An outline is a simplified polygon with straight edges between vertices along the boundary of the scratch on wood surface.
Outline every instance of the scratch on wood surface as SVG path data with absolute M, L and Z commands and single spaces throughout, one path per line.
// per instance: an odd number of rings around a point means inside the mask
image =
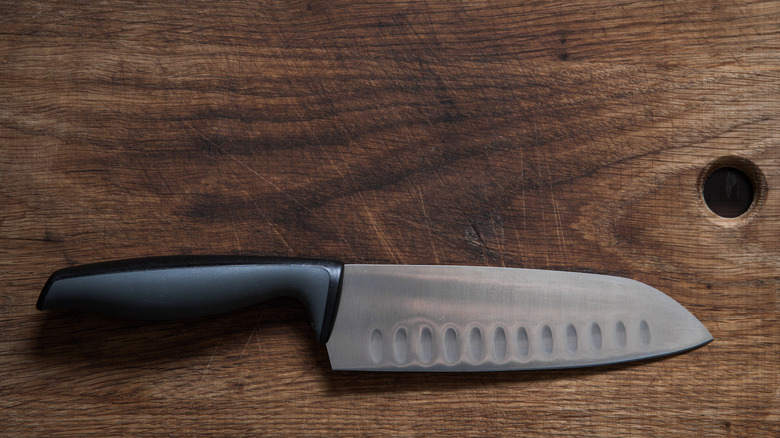
M 265 350 L 263 347 L 261 337 L 261 332 L 257 328 L 264 318 L 265 311 L 263 307 L 263 310 L 257 311 L 256 316 L 254 332 L 256 335 L 255 339 L 256 339 L 257 346 L 261 356 L 261 361 L 265 361 Z
M 241 239 L 239 238 L 237 226 L 232 216 L 230 218 L 231 227 L 235 239 L 236 247 L 238 251 L 242 251 Z
M 458 197 L 454 194 L 452 190 L 447 189 L 449 185 L 447 183 L 437 168 L 433 165 L 432 170 L 434 174 L 441 184 L 445 192 L 457 209 L 463 216 L 463 220 L 469 227 L 474 228 L 474 224 L 472 220 L 464 214 L 465 210 L 462 205 Z
M 301 425 L 300 431 L 301 433 L 305 432 L 308 422 L 309 402 L 311 398 L 311 392 L 308 387 L 304 392 L 305 396 L 305 400 L 303 402 L 303 409 Z M 312 387 L 311 384 L 306 386 Z
M 504 245 L 504 228 L 502 223 L 500 223 L 500 216 L 498 221 L 497 221 L 493 211 L 491 211 L 490 216 L 493 229 L 493 233 L 495 244 L 497 248 L 497 254 L 499 255 L 501 266 L 506 267 L 506 263 L 504 255 L 506 253 Z
M 253 205 L 259 214 L 264 218 L 270 229 L 278 238 L 281 242 L 291 254 L 295 253 L 294 249 L 288 242 L 285 237 L 283 233 L 279 231 L 277 224 L 271 220 L 268 216 L 255 201 L 254 198 L 250 198 Z
M 482 254 L 485 262 L 487 265 L 487 256 L 488 252 L 491 252 L 488 245 L 486 241 L 483 237 L 476 222 L 469 220 L 468 222 L 470 227 L 478 241 L 479 245 L 482 249 Z
M 553 209 L 553 213 L 555 224 L 555 231 L 557 235 L 560 249 L 564 259 L 568 264 L 569 260 L 569 256 L 567 248 L 559 209 L 555 194 L 550 165 L 550 158 L 549 154 L 545 149 L 544 154 L 545 174 L 549 189 L 551 202 Z M 539 142 L 539 133 L 535 113 L 531 112 L 535 139 Z M 539 158 L 539 154 L 537 153 L 537 158 Z
M 525 172 L 524 149 L 518 147 L 520 164 L 519 166 L 520 170 L 520 179 L 521 189 L 520 193 L 521 197 L 523 231 L 525 232 L 527 229 L 527 207 L 526 203 L 525 180 Z
M 279 186 L 269 179 L 261 174 L 245 163 L 233 154 L 225 150 L 194 127 L 188 124 L 187 126 L 198 134 L 202 138 L 222 153 L 226 155 L 238 164 L 291 200 L 305 211 L 318 219 L 329 225 L 331 230 L 336 230 L 338 229 L 330 218 L 317 214 L 315 211 L 293 196 L 286 190 Z M 292 247 L 278 230 L 273 222 L 264 213 L 263 215 L 271 226 L 275 234 L 279 237 L 282 242 L 291 252 L 296 252 Z M 341 234 L 338 235 L 347 248 L 351 250 L 350 242 Z M 260 207 L 252 200 L 255 207 L 258 211 L 262 213 Z
M 426 223 L 426 227 L 429 231 L 429 240 L 432 250 L 436 264 L 439 264 L 440 262 L 439 252 L 435 242 L 435 233 L 425 207 L 425 201 L 422 192 L 422 188 L 418 185 L 415 187 L 417 188 L 418 198 L 420 202 L 420 208 Z
M 551 171 L 549 162 L 550 162 L 549 154 L 545 153 L 545 162 L 547 169 L 547 179 L 549 187 L 551 201 L 553 209 L 553 214 L 555 219 L 556 231 L 558 238 L 559 244 L 565 261 L 569 264 L 569 254 L 566 243 L 564 232 L 557 200 L 556 201 L 554 186 L 552 179 Z
M 237 361 L 238 362 L 240 362 L 244 355 L 251 341 L 253 336 L 255 335 L 256 329 L 253 329 L 248 338 L 243 349 Z
M 222 340 L 220 339 L 217 344 L 214 348 L 211 355 L 209 360 L 206 366 L 201 373 L 201 378 L 198 383 L 197 387 L 199 388 L 203 382 L 205 378 L 206 374 L 216 355 L 216 353 L 221 344 Z
M 388 213 L 387 216 L 417 230 L 423 230 L 434 239 L 438 240 L 442 244 L 449 248 L 454 249 L 458 248 L 458 247 L 453 240 L 446 236 L 446 230 L 427 224 L 422 224 L 418 221 L 413 220 L 405 216 L 397 214 Z
M 377 221 L 372 212 L 372 207 L 366 201 L 362 189 L 358 184 L 351 172 L 344 173 L 337 164 L 335 167 L 341 177 L 348 180 L 353 187 L 364 209 L 372 227 L 377 233 L 383 246 L 392 257 L 396 263 L 401 263 L 401 258 L 399 249 L 395 246 L 383 227 Z M 349 162 L 345 156 L 343 151 L 340 151 L 343 163 Z M 335 162 L 322 147 L 323 151 L 328 155 L 328 159 Z
M 372 227 L 377 232 L 380 241 L 382 245 L 395 262 L 396 263 L 402 263 L 402 258 L 399 249 L 393 245 L 393 241 L 388 235 L 384 228 L 379 224 L 374 215 L 370 206 L 366 204 L 361 192 L 359 196 L 365 209 L 365 215 L 367 216 Z
M 291 200 L 297 205 L 306 211 L 312 214 L 316 214 L 313 210 L 298 199 L 293 196 L 286 190 L 279 186 L 269 179 L 248 165 L 233 154 L 221 147 L 215 142 L 207 137 L 198 130 L 190 125 L 187 125 L 212 146 L 257 177 Z

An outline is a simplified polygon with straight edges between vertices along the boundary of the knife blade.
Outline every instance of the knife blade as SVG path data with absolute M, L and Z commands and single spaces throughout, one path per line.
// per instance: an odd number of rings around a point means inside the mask
M 680 304 L 651 286 L 625 278 L 594 274 L 512 268 L 433 265 L 362 265 L 312 259 L 218 256 L 190 256 L 120 260 L 61 269 L 50 276 L 39 297 L 36 308 L 43 310 L 65 309 L 98 312 L 124 317 L 147 319 L 178 319 L 226 312 L 280 296 L 294 296 L 309 310 L 316 336 L 325 343 L 333 370 L 396 371 L 487 371 L 533 370 L 605 365 L 657 357 L 686 351 L 705 345 L 713 339 L 703 324 Z

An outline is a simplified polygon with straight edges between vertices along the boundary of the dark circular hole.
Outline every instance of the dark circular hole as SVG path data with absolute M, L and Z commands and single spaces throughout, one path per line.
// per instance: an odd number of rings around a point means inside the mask
M 755 194 L 755 188 L 753 183 L 746 173 L 735 167 L 726 166 L 717 168 L 706 177 L 702 188 L 704 200 L 709 208 L 716 214 L 722 217 L 731 218 L 737 217 L 745 213 L 753 203 Z

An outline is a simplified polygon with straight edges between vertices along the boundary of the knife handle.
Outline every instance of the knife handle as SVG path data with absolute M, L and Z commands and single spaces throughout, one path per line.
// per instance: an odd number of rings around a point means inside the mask
M 161 257 L 121 260 L 64 268 L 53 273 L 45 284 L 37 302 L 38 310 L 74 310 L 96 312 L 128 318 L 162 320 L 194 317 L 217 314 L 252 305 L 276 297 L 291 296 L 300 300 L 310 313 L 312 323 L 319 341 L 326 342 L 332 329 L 338 302 L 343 264 L 339 262 L 312 259 L 233 256 L 185 256 L 181 257 Z

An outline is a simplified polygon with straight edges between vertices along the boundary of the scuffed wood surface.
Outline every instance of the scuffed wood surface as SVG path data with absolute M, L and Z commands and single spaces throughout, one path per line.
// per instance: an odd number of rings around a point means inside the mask
M 780 330 L 778 296 L 780 257 L 780 9 L 774 1 L 459 2 L 239 1 L 218 2 L 148 2 L 4 1 L 0 6 L 0 434 L 12 436 L 261 435 L 510 435 L 777 436 L 780 432 Z M 224 316 L 177 322 L 136 322 L 74 312 L 36 312 L 36 296 L 51 271 L 65 266 L 121 258 L 166 254 L 249 254 L 330 258 L 350 262 L 459 264 L 558 269 L 628 276 L 662 289 L 694 313 L 716 337 L 712 344 L 684 355 L 623 366 L 531 373 L 440 374 L 332 373 L 324 347 L 314 340 L 303 308 L 292 300 L 278 300 Z M 723 221 L 707 210 L 697 189 L 701 171 L 722 155 L 747 158 L 763 172 L 767 191 L 748 218 Z

